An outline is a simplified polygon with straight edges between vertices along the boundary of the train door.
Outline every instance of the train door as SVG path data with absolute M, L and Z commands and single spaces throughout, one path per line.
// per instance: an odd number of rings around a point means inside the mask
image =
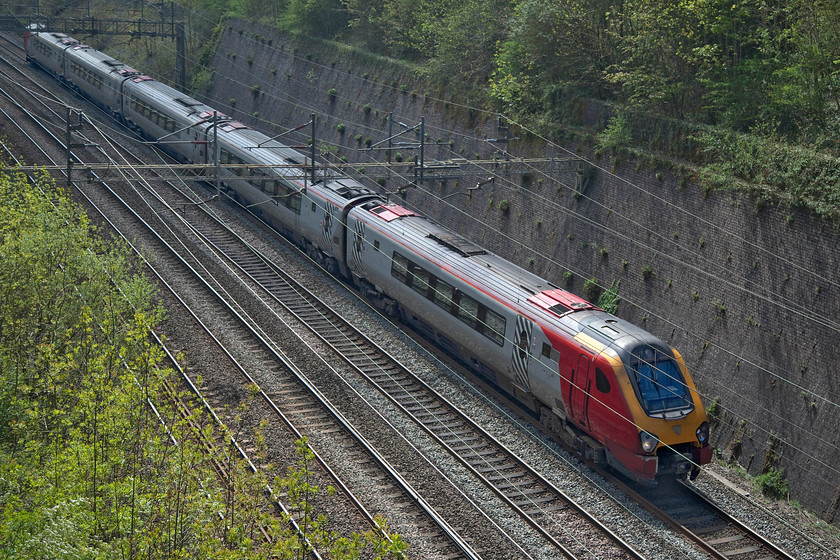
M 570 392 L 571 392 L 570 402 L 572 418 L 584 429 L 588 428 L 588 408 L 590 396 L 590 378 L 589 374 L 590 364 L 590 359 L 586 354 L 580 354 L 577 367 L 572 371 Z

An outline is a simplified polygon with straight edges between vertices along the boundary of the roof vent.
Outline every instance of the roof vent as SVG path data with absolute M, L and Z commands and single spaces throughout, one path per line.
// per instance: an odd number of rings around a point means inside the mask
M 430 233 L 428 237 L 443 246 L 465 257 L 481 255 L 486 254 L 486 250 L 463 238 L 454 234 L 436 234 Z

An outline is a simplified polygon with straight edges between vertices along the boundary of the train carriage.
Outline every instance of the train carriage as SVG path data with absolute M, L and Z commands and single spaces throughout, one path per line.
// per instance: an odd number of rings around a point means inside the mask
M 28 60 L 37 62 L 41 66 L 60 80 L 74 88 L 104 109 L 114 114 L 118 114 L 121 106 L 121 88 L 124 81 L 129 78 L 141 74 L 135 70 L 101 52 L 62 33 L 42 33 L 28 33 L 25 38 L 25 45 Z M 72 56 L 66 56 L 69 50 Z
M 158 141 L 161 148 L 181 161 L 199 163 L 208 163 L 207 138 L 215 118 L 220 123 L 225 123 L 231 119 L 222 113 L 216 113 L 211 107 L 145 75 L 135 75 L 126 80 L 122 89 L 121 109 L 118 116 L 129 125 L 149 140 Z

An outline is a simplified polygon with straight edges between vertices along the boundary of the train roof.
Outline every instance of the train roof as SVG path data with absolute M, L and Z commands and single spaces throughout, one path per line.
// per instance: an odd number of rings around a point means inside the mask
M 379 217 L 382 222 L 382 229 L 388 232 L 397 241 L 422 258 L 429 260 L 469 282 L 488 294 L 501 295 L 515 306 L 536 307 L 526 303 L 528 299 L 544 291 L 559 289 L 546 280 L 510 262 L 427 218 L 396 204 L 383 204 L 367 208 L 370 213 Z
M 124 77 L 144 76 L 142 73 L 132 68 L 108 55 L 89 46 L 65 34 L 58 32 L 37 32 L 30 34 L 42 40 L 52 44 L 59 48 L 73 51 L 77 60 L 95 67 L 97 66 L 103 69 L 107 72 L 118 74 Z M 145 79 L 151 79 L 146 76 Z

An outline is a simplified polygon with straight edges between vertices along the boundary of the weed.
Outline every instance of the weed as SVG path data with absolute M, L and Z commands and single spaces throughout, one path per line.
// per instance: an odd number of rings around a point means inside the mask
M 596 305 L 605 311 L 614 314 L 617 310 L 617 308 L 621 299 L 618 294 L 620 280 L 614 280 L 611 284 L 609 288 L 600 295 L 597 300 Z
M 754 486 L 760 490 L 762 494 L 768 497 L 776 499 L 785 499 L 789 493 L 789 486 L 783 475 L 783 471 L 779 471 L 772 469 L 756 477 L 753 481 Z
M 709 405 L 706 411 L 708 418 L 710 422 L 714 422 L 718 420 L 721 412 L 720 405 L 720 397 L 715 397 L 713 401 Z
M 584 296 L 588 301 L 596 301 L 601 294 L 602 290 L 601 286 L 598 283 L 596 277 L 592 277 L 584 282 L 583 288 Z

